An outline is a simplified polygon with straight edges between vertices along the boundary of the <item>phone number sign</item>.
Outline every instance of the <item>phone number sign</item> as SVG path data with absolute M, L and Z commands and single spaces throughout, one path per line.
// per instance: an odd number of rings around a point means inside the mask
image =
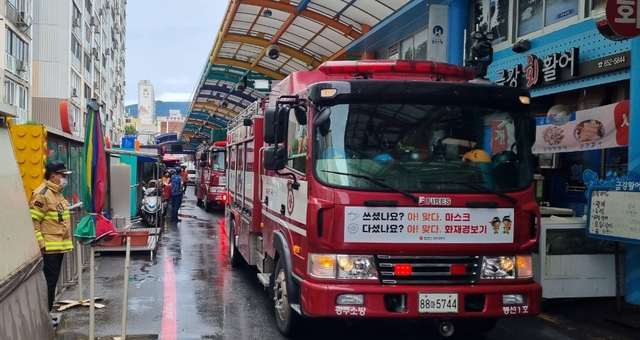
M 359 207 L 345 207 L 344 242 L 355 243 L 435 243 L 439 244 L 448 243 L 513 243 L 514 224 L 514 210 L 510 208 L 480 209 L 458 208 L 381 208 Z

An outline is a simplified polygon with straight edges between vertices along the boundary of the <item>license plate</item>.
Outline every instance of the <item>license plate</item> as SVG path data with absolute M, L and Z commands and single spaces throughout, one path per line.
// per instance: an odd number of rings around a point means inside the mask
M 433 293 L 419 293 L 418 304 L 418 311 L 421 313 L 458 313 L 458 293 L 431 294 Z

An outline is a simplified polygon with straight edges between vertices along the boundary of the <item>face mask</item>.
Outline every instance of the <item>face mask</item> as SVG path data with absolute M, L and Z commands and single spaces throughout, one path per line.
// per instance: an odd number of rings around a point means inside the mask
M 63 188 L 64 188 L 68 185 L 68 181 L 67 178 L 62 178 L 60 179 L 60 183 L 59 185 Z

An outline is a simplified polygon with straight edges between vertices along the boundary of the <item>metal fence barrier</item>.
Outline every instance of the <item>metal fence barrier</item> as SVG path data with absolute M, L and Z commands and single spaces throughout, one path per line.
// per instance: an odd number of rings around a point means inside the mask
M 63 261 L 59 278 L 56 289 L 56 294 L 55 301 L 58 301 L 62 295 L 70 287 L 75 287 L 78 283 L 78 275 L 82 275 L 82 270 L 89 267 L 90 257 L 90 252 L 78 242 L 74 240 L 74 249 L 71 251 L 66 253 Z M 86 214 L 82 201 L 69 207 L 71 222 L 71 236 L 73 236 L 80 221 Z M 80 273 L 78 270 L 78 256 L 81 256 L 81 266 Z M 82 287 L 78 287 L 78 289 L 83 289 Z

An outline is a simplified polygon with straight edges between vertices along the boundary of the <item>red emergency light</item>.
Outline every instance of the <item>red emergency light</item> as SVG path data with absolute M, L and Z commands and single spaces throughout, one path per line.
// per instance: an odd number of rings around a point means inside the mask
M 409 264 L 396 264 L 394 267 L 394 275 L 397 276 L 410 276 L 412 273 L 412 266 Z
M 328 75 L 343 74 L 381 74 L 388 73 L 419 74 L 427 74 L 441 76 L 448 76 L 467 79 L 469 80 L 474 79 L 475 75 L 473 68 L 456 65 L 427 61 L 401 60 L 365 60 L 361 61 L 328 61 L 319 66 L 318 70 Z

